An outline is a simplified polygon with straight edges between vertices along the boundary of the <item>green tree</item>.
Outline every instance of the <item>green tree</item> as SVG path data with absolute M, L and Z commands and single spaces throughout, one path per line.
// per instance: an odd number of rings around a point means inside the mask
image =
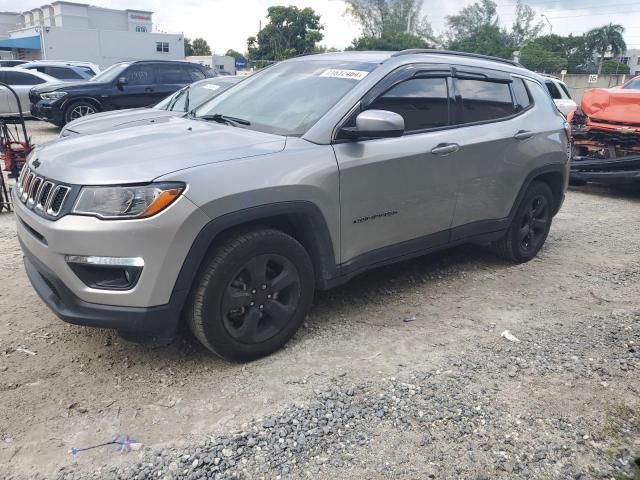
M 237 60 L 245 61 L 247 60 L 246 55 L 243 54 L 233 49 L 229 49 L 225 54 L 225 56 L 230 56 Z
M 526 67 L 532 70 L 545 73 L 556 73 L 568 68 L 568 62 L 567 58 L 556 52 L 546 50 L 535 44 L 528 44 L 521 50 L 520 63 Z
M 323 27 L 320 23 L 320 16 L 311 8 L 300 9 L 294 6 L 274 6 L 268 8 L 268 23 L 258 34 L 247 39 L 249 58 L 253 60 L 282 60 L 297 55 L 314 52 L 318 43 L 323 37 L 321 31 Z
M 473 36 L 477 36 L 482 30 L 486 36 L 490 32 L 500 31 L 499 23 L 499 19 L 497 15 L 497 4 L 491 0 L 481 0 L 473 4 L 462 9 L 458 14 L 447 16 L 446 19 L 448 30 L 446 34 L 450 44 L 456 42 L 460 42 Z
M 523 4 L 520 0 L 518 0 L 516 6 L 516 16 L 511 31 L 511 43 L 515 49 L 520 49 L 533 39 L 538 36 L 543 27 L 542 21 L 536 19 L 537 13 L 528 5 Z
M 601 74 L 606 53 L 610 52 L 614 57 L 619 55 L 626 50 L 626 44 L 623 36 L 625 29 L 622 25 L 610 23 L 601 27 L 590 30 L 586 35 L 587 44 L 590 50 L 598 54 L 599 58 L 597 74 Z
M 471 33 L 458 39 L 449 42 L 448 47 L 450 50 L 489 55 L 504 58 L 511 58 L 514 50 L 511 44 L 511 40 L 507 31 L 496 25 L 488 24 L 479 27 Z
M 628 65 L 616 60 L 607 60 L 602 63 L 602 73 L 607 74 L 630 74 L 630 69 Z
M 184 46 L 185 56 L 193 56 L 193 48 L 192 43 L 190 38 L 184 37 Z
M 394 51 L 415 48 L 428 48 L 433 47 L 427 41 L 420 37 L 409 33 L 399 32 L 401 33 L 384 33 L 381 37 L 373 36 L 364 36 L 354 39 L 351 46 L 348 47 L 348 50 L 367 50 Z
M 347 4 L 347 13 L 353 17 L 361 26 L 363 35 L 353 40 L 349 49 L 356 50 L 383 50 L 392 51 L 410 48 L 426 48 L 432 45 L 435 39 L 431 26 L 421 12 L 423 0 L 345 0 Z
M 211 50 L 206 40 L 202 38 L 197 38 L 192 41 L 192 55 L 197 56 L 204 56 L 211 55 Z
M 545 55 L 545 62 L 555 63 L 557 60 L 552 58 L 554 55 L 566 60 L 566 66 L 560 69 L 566 68 L 569 73 L 585 73 L 594 72 L 596 68 L 593 63 L 593 55 L 586 45 L 586 40 L 584 36 L 561 36 L 552 34 L 538 37 L 528 42 L 526 46 L 522 48 L 521 55 L 521 61 L 528 61 L 523 65 L 533 69 L 537 61 L 535 56 Z M 542 68 L 547 71 L 553 71 L 549 68 Z

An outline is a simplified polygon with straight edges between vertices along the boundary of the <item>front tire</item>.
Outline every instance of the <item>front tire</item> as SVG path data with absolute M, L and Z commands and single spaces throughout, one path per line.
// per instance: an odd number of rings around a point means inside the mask
M 498 256 L 517 263 L 527 262 L 536 256 L 546 241 L 552 223 L 554 199 L 550 187 L 544 182 L 535 181 L 531 184 L 517 209 L 516 213 L 506 233 L 493 244 L 493 250 Z
M 186 313 L 186 320 L 192 332 L 205 347 L 223 358 L 236 361 L 248 361 L 268 355 L 281 347 L 292 337 L 304 320 L 310 308 L 315 286 L 313 265 L 304 247 L 292 237 L 278 230 L 267 228 L 255 228 L 238 232 L 225 239 L 217 246 L 208 259 L 206 265 L 196 281 Z
M 99 110 L 93 103 L 86 101 L 77 101 L 69 104 L 65 110 L 64 117 L 64 124 L 68 123 L 79 118 L 99 112 Z

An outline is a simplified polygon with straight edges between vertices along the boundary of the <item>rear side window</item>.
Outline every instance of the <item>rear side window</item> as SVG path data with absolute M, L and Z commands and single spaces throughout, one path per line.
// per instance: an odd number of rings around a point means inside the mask
M 23 86 L 36 85 L 44 83 L 46 81 L 34 75 L 27 73 L 19 72 L 15 72 L 5 72 L 6 76 L 6 83 L 10 85 L 19 85 Z
M 554 82 L 550 81 L 545 81 L 545 84 L 550 94 L 553 99 L 560 99 L 563 97 L 562 96 L 560 92 Z
M 561 88 L 564 92 L 565 93 L 567 98 L 571 99 L 572 98 L 568 90 L 567 86 L 563 83 L 559 83 L 559 84 Z
M 190 78 L 192 82 L 206 78 L 205 74 L 199 69 L 197 68 L 192 67 L 188 67 Z
M 515 102 L 519 109 L 520 110 L 524 110 L 528 108 L 531 104 L 531 100 L 527 89 L 523 80 L 519 78 L 515 78 L 512 84 L 512 88 Z
M 73 69 L 69 68 L 50 66 L 52 67 L 46 67 L 45 73 L 50 75 L 58 79 L 70 80 L 83 79 L 83 77 L 75 71 Z
M 158 65 L 158 83 L 167 84 L 186 84 L 191 83 L 191 77 L 186 69 L 179 65 Z
M 407 132 L 441 127 L 449 125 L 449 98 L 447 82 L 447 78 L 414 78 L 405 81 L 393 87 L 377 99 L 370 105 L 368 109 L 377 109 L 395 112 L 403 117 L 405 122 L 405 128 Z
M 516 112 L 508 83 L 501 83 L 482 80 L 468 79 L 456 79 L 457 90 L 461 98 L 461 113 L 462 117 L 458 123 L 462 124 L 488 121 L 507 117 L 512 115 Z

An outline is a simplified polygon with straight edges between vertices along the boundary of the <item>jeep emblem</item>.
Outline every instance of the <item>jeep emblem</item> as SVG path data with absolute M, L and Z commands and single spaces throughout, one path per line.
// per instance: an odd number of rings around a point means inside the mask
M 39 160 L 40 159 L 35 159 L 32 163 L 33 168 L 37 169 L 40 165 L 41 164 Z

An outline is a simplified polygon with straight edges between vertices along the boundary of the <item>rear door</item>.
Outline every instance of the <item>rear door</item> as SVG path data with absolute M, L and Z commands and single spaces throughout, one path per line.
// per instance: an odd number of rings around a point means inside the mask
M 452 133 L 449 129 L 452 102 L 450 71 L 449 66 L 413 65 L 395 72 L 373 88 L 362 101 L 362 110 L 374 109 L 392 111 L 402 116 L 405 121 L 405 133 L 402 137 L 335 142 L 334 147 L 340 171 L 342 262 L 356 269 L 360 266 L 407 254 L 447 242 L 454 208 L 457 182 L 453 168 L 456 147 Z M 446 145 L 451 145 L 449 152 L 437 150 Z M 356 111 L 348 123 L 355 121 Z
M 157 83 L 156 87 L 157 101 L 159 101 L 187 85 L 193 82 L 188 68 L 185 64 L 157 63 L 156 67 Z
M 14 71 L 5 71 L 5 77 L 6 83 L 10 85 L 18 95 L 23 114 L 27 114 L 30 110 L 30 102 L 28 96 L 30 89 L 39 84 L 45 83 L 45 80 L 33 74 L 29 70 L 20 71 L 17 69 Z M 9 114 L 15 114 L 19 113 L 18 104 L 14 96 L 8 91 L 7 100 L 8 105 L 7 109 Z
M 126 85 L 118 86 L 115 79 L 112 92 L 109 96 L 110 102 L 118 109 L 135 108 L 140 107 L 151 106 L 159 101 L 158 95 L 156 91 L 156 70 L 154 64 L 150 63 L 140 63 L 129 66 L 122 74 L 119 78 L 126 78 Z
M 452 240 L 459 240 L 473 235 L 497 231 L 506 227 L 506 223 L 517 192 L 524 179 L 523 172 L 528 172 L 529 148 L 538 133 L 536 122 L 531 122 L 531 97 L 522 79 L 498 71 L 461 67 L 455 69 L 454 80 L 457 101 L 456 122 L 460 148 L 455 167 L 459 177 L 459 185 L 452 229 Z

